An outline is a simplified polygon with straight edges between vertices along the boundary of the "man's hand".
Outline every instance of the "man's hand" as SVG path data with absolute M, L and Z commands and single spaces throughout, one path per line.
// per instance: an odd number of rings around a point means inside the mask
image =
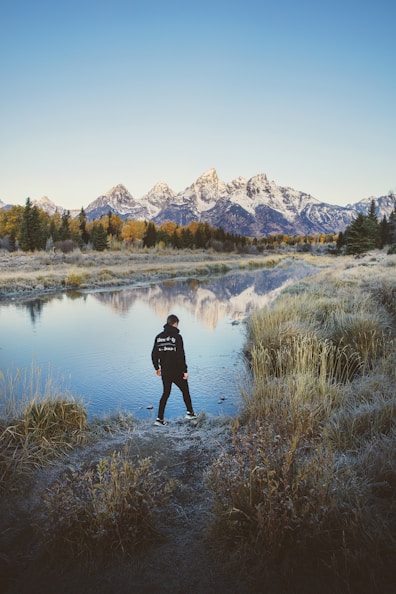
M 159 370 L 156 370 L 156 374 L 157 376 L 161 376 L 161 369 L 157 369 Z
M 183 379 L 186 380 L 188 379 L 188 374 L 186 371 L 183 375 Z

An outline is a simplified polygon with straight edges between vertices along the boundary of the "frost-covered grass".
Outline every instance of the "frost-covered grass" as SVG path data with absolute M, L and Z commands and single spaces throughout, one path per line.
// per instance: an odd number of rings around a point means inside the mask
M 70 394 L 59 389 L 49 371 L 46 377 L 42 369 L 33 364 L 29 370 L 0 371 L 0 491 L 7 491 L 11 489 L 24 489 L 24 479 L 29 480 L 36 470 L 76 446 L 86 441 L 87 413 L 84 404 Z
M 234 440 L 234 451 L 224 453 L 213 466 L 209 479 L 215 498 L 217 533 L 229 537 L 245 559 L 254 557 L 264 573 L 281 565 L 285 579 L 292 580 L 308 570 L 319 579 L 324 571 L 328 576 L 327 587 L 350 592 L 388 591 L 396 548 L 396 319 L 395 314 L 396 276 L 395 257 L 352 260 L 336 259 L 331 269 L 291 287 L 266 309 L 255 312 L 249 321 L 246 351 L 252 378 L 244 393 L 244 408 Z
M 41 534 L 54 550 L 90 556 L 98 547 L 106 554 L 115 551 L 130 551 L 157 530 L 153 508 L 162 516 L 167 499 L 180 495 L 176 506 L 190 504 L 185 531 L 203 517 L 201 509 L 211 498 L 201 479 L 205 469 L 213 500 L 213 523 L 212 536 L 229 543 L 253 584 L 251 591 L 304 592 L 390 593 L 394 587 L 393 576 L 396 546 L 396 431 L 395 427 L 396 333 L 395 303 L 396 287 L 396 257 L 380 254 L 360 259 L 302 257 L 324 269 L 315 276 L 290 287 L 265 310 L 257 311 L 249 320 L 246 350 L 251 380 L 244 390 L 244 411 L 232 424 L 233 444 L 229 444 L 230 423 L 220 431 L 202 415 L 202 425 L 192 434 L 187 427 L 157 433 L 147 426 L 143 442 L 130 419 L 107 419 L 87 424 L 85 409 L 51 383 L 38 381 L 36 369 L 27 378 L 3 372 L 0 382 L 2 413 L 0 417 L 0 481 L 7 496 L 26 494 L 38 498 L 40 481 L 46 486 Z M 105 258 L 96 264 L 102 276 L 111 281 L 116 269 Z M 196 266 L 230 265 L 229 261 L 214 260 Z M 15 396 L 22 382 L 26 398 L 21 403 Z M 216 541 L 216 551 L 229 559 L 229 552 Z M 61 460 L 62 470 L 52 473 L 52 461 Z M 196 515 L 192 520 L 193 496 L 198 497 Z M 144 267 L 154 269 L 151 253 Z M 177 491 L 169 478 L 174 475 L 178 478 Z M 184 556 L 187 537 L 180 534 Z M 173 521 L 175 507 L 168 510 Z M 160 457 L 167 447 L 167 459 Z
M 21 295 L 31 292 L 38 292 L 78 288 L 94 288 L 102 286 L 121 286 L 134 283 L 151 282 L 188 275 L 205 275 L 227 271 L 234 268 L 273 265 L 273 256 L 261 255 L 235 254 L 217 253 L 210 250 L 176 250 L 152 248 L 153 249 L 95 252 L 81 252 L 77 250 L 67 254 L 52 254 L 45 252 L 26 253 L 16 252 L 12 253 L 4 252 L 0 253 L 0 298 Z

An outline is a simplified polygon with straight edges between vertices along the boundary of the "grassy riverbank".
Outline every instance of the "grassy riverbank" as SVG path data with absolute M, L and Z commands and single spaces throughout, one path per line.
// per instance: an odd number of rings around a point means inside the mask
M 2 504 L 0 531 L 0 574 L 4 592 L 95 592 L 217 592 L 222 589 L 239 594 L 268 591 L 272 594 L 334 592 L 391 594 L 396 545 L 396 394 L 396 256 L 375 253 L 364 258 L 322 258 L 317 275 L 290 287 L 267 309 L 255 312 L 249 320 L 246 353 L 252 372 L 252 383 L 244 388 L 244 412 L 236 419 L 215 419 L 203 414 L 196 427 L 177 419 L 163 430 L 125 416 L 88 423 L 84 406 L 48 383 L 48 394 L 36 394 L 34 376 L 25 379 L 28 397 L 22 407 L 14 406 L 12 391 L 17 378 L 9 378 L 5 369 L 0 380 L 1 392 L 8 405 L 0 419 L 0 473 Z M 235 256 L 223 262 L 227 266 L 238 266 L 242 263 Z M 174 260 L 168 264 L 178 270 L 184 265 Z M 156 274 L 162 266 L 150 259 Z M 195 261 L 196 268 L 207 264 Z
M 356 262 L 335 261 L 331 271 L 326 271 L 289 288 L 270 308 L 254 313 L 248 323 L 249 336 L 246 350 L 253 374 L 252 384 L 244 395 L 245 409 L 239 430 L 234 439 L 234 450 L 223 454 L 210 470 L 217 514 L 217 533 L 237 544 L 261 572 L 263 580 L 276 567 L 281 567 L 290 584 L 301 581 L 301 573 L 316 574 L 317 584 L 326 576 L 321 592 L 391 592 L 396 546 L 396 262 L 395 256 L 379 260 L 375 255 Z
M 78 250 L 68 254 L 55 254 L 44 252 L 28 254 L 18 252 L 10 253 L 6 252 L 0 253 L 0 299 L 15 298 L 51 291 L 79 289 L 94 289 L 100 287 L 115 287 L 138 284 L 188 276 L 201 276 L 245 267 L 270 265 L 282 258 L 280 254 L 273 255 L 221 254 L 206 250 L 170 250 L 150 249 L 152 250 L 91 252 L 83 253 Z

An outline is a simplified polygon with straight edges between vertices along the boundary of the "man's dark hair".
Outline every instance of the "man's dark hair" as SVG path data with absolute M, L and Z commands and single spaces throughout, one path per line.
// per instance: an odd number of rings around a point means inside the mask
M 176 315 L 172 314 L 168 316 L 167 320 L 167 324 L 172 326 L 176 323 L 179 323 L 179 319 Z

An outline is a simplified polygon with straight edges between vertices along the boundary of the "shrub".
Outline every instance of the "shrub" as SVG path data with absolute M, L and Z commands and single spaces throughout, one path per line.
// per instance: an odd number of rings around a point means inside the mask
M 85 283 L 86 277 L 83 273 L 76 273 L 70 272 L 66 278 L 65 282 L 66 286 L 77 287 L 79 287 Z
M 249 551 L 253 549 L 263 565 L 284 559 L 293 566 L 293 558 L 297 559 L 302 552 L 306 555 L 308 551 L 316 551 L 316 559 L 321 556 L 323 560 L 344 550 L 345 539 L 352 540 L 359 511 L 350 498 L 348 491 L 355 479 L 344 470 L 337 470 L 334 455 L 317 444 L 314 449 L 302 432 L 287 437 L 277 435 L 269 423 L 234 438 L 234 452 L 223 454 L 212 467 L 208 475 L 208 480 L 214 494 L 217 523 L 215 527 L 222 535 L 240 543 L 242 539 L 250 544 Z
M 9 420 L 2 420 L 0 424 L 0 488 L 5 488 L 16 479 L 42 466 L 51 459 L 68 450 L 73 444 L 82 443 L 85 439 L 85 432 L 87 421 L 87 413 L 85 407 L 76 401 L 69 399 L 49 397 L 35 400 L 28 404 L 20 416 Z
M 90 556 L 94 553 L 126 552 L 156 535 L 155 522 L 155 512 L 173 488 L 172 483 L 163 481 L 162 476 L 153 469 L 150 458 L 139 458 L 131 459 L 128 449 L 100 459 L 97 464 L 88 468 L 73 472 L 51 486 L 45 498 L 45 505 L 47 520 L 42 528 L 48 542 L 63 553 Z
M 56 397 L 36 401 L 29 404 L 25 410 L 23 417 L 24 431 L 26 435 L 34 434 L 37 439 L 50 441 L 60 436 L 71 435 L 86 429 L 87 421 L 87 413 L 85 407 L 74 401 Z
M 375 262 L 364 269 L 357 266 L 299 282 L 284 292 L 268 307 L 253 314 L 247 323 L 248 337 L 246 352 L 250 383 L 243 390 L 244 408 L 238 421 L 233 452 L 222 454 L 208 474 L 209 484 L 214 494 L 215 527 L 221 536 L 227 535 L 244 561 L 255 561 L 265 578 L 274 569 L 278 576 L 279 567 L 286 582 L 299 572 L 300 579 L 309 571 L 319 582 L 326 570 L 329 577 L 328 592 L 345 589 L 358 592 L 392 591 L 395 543 L 396 428 L 394 309 L 395 284 L 390 274 Z

